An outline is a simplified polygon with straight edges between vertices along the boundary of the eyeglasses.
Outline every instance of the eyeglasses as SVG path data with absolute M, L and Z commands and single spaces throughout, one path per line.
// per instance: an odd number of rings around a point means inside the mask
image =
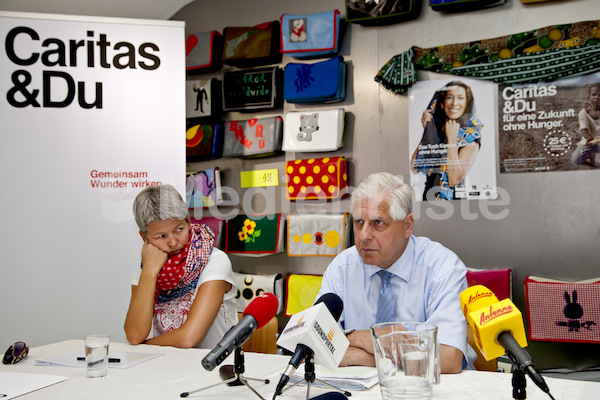
M 27 346 L 24 342 L 18 341 L 9 347 L 5 353 L 2 362 L 5 364 L 15 364 L 26 358 L 29 350 Z

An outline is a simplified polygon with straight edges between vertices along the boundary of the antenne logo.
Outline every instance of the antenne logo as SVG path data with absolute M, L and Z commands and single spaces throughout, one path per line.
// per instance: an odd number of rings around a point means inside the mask
M 467 301 L 464 305 L 463 309 L 463 313 L 467 313 L 471 305 L 475 302 L 483 298 L 488 298 L 495 297 L 494 293 L 488 290 L 488 291 L 479 292 L 479 290 L 476 290 L 475 293 L 470 295 L 468 300 Z
M 487 291 L 481 292 L 477 291 L 469 297 L 468 303 L 469 305 L 476 301 L 482 299 L 480 298 L 485 298 L 495 296 L 491 291 Z
M 480 326 L 487 324 L 500 317 L 511 313 L 515 310 L 510 304 L 501 308 L 495 309 L 491 305 L 489 308 L 489 312 L 487 315 L 484 309 L 481 314 L 480 319 Z

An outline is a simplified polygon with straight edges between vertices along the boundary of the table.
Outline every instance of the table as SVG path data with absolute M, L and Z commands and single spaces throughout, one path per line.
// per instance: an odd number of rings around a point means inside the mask
M 124 370 L 110 369 L 105 378 L 86 378 L 84 368 L 35 365 L 35 358 L 69 354 L 84 349 L 83 340 L 70 340 L 53 344 L 31 348 L 27 359 L 15 365 L 0 365 L 0 372 L 15 372 L 60 375 L 69 378 L 64 381 L 20 397 L 24 400 L 51 399 L 81 399 L 92 400 L 101 399 L 112 400 L 116 398 L 129 400 L 142 399 L 179 399 L 182 392 L 192 391 L 221 381 L 218 370 L 206 371 L 201 365 L 201 359 L 210 351 L 205 349 L 181 349 L 169 347 L 145 345 L 132 346 L 124 343 L 110 343 L 111 352 L 132 352 L 161 353 L 165 355 Z M 455 375 L 442 375 L 440 384 L 434 387 L 433 400 L 512 400 L 512 374 L 476 371 L 464 371 Z M 245 353 L 245 377 L 269 378 L 271 383 L 249 382 L 267 400 L 272 399 L 280 374 L 286 369 L 290 356 Z M 600 383 L 552 378 L 545 378 L 553 396 L 558 400 L 596 400 L 600 391 Z M 189 399 L 241 399 L 258 400 L 257 396 L 244 386 L 231 387 L 224 384 L 190 395 Z M 351 399 L 362 400 L 381 399 L 380 389 L 377 385 L 368 390 L 352 392 Z M 306 387 L 294 387 L 276 398 L 283 400 L 306 399 Z M 549 400 L 548 396 L 527 379 L 527 400 Z M 311 386 L 311 397 L 331 391 Z M 222 365 L 234 363 L 232 355 Z

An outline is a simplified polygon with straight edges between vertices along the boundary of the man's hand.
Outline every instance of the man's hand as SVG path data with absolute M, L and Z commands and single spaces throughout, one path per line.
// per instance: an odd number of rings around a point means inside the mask
M 365 366 L 375 366 L 374 349 L 370 330 L 362 330 L 353 332 L 347 336 L 350 344 L 339 366 L 354 366 L 358 365 Z M 440 362 L 441 372 L 446 374 L 459 373 L 462 369 L 463 353 L 458 349 L 448 345 L 440 344 Z M 384 335 L 392 332 L 392 326 L 387 326 L 378 332 L 378 335 Z M 394 327 L 397 331 L 400 327 L 396 325 Z
M 340 364 L 341 367 L 352 366 L 375 366 L 375 360 L 374 355 L 362 349 L 355 347 L 349 347 L 346 352 Z

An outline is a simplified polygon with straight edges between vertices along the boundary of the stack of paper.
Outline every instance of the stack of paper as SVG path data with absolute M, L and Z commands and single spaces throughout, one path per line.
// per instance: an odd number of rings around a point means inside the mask
M 25 373 L 0 372 L 0 396 L 4 399 L 11 399 L 36 390 L 61 382 L 67 379 L 66 377 L 52 375 Z
M 164 354 L 148 353 L 120 352 L 112 352 L 108 355 L 110 359 L 118 359 L 120 362 L 109 362 L 107 367 L 117 369 L 126 369 L 133 366 L 158 357 Z M 86 365 L 84 360 L 78 360 L 78 358 L 84 358 L 83 350 L 75 353 L 52 356 L 43 358 L 35 358 L 35 365 L 58 366 L 83 367 Z
M 318 380 L 323 381 L 338 388 L 346 390 L 365 390 L 375 385 L 378 381 L 377 371 L 375 367 L 364 367 L 360 366 L 344 367 L 339 367 L 334 370 L 329 370 L 319 365 L 315 365 L 315 374 L 316 380 L 312 385 L 323 387 L 327 387 L 321 384 Z M 289 382 L 293 383 L 305 380 L 304 363 L 294 372 Z

